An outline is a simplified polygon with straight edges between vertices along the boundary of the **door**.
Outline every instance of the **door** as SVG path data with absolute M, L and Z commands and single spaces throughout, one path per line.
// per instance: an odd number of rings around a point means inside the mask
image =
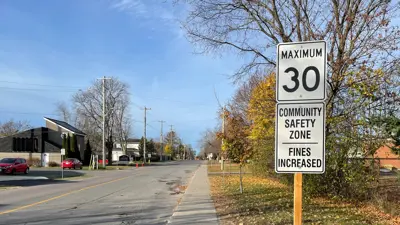
M 16 159 L 15 164 L 15 168 L 16 172 L 22 172 L 23 167 L 21 159 Z
M 42 153 L 42 166 L 44 167 L 48 167 L 49 159 L 49 153 Z

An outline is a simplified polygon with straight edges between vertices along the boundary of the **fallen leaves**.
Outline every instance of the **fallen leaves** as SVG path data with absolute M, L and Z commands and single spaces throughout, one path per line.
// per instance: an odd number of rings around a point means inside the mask
M 293 193 L 292 189 L 273 178 L 263 178 L 250 175 L 243 176 L 244 190 L 244 194 L 239 193 L 239 175 L 225 175 L 225 177 L 219 176 L 210 176 L 211 191 L 217 212 L 220 218 L 221 224 L 277 224 L 293 224 Z M 368 204 L 357 204 L 324 198 L 310 198 L 304 195 L 303 208 L 303 220 L 304 224 L 400 224 L 400 218 L 380 211 L 374 205 Z

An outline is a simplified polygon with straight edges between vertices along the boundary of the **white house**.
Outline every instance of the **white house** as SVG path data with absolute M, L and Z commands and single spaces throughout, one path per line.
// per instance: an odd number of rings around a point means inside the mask
M 127 150 L 126 155 L 128 155 L 133 161 L 135 158 L 136 157 L 140 157 L 139 151 L 139 147 L 140 139 L 134 139 L 132 138 L 127 140 Z M 116 142 L 114 148 L 112 152 L 112 161 L 114 162 L 119 161 L 119 157 L 123 155 L 124 155 L 122 150 L 121 143 Z

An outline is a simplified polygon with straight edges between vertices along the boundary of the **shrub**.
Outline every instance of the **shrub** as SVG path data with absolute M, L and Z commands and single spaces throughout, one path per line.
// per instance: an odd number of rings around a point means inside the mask
M 33 166 L 34 167 L 40 167 L 41 165 L 41 159 L 39 158 L 32 158 L 27 160 L 27 164 L 31 167 Z
M 61 165 L 59 163 L 52 161 L 51 161 L 48 163 L 49 167 L 58 167 Z

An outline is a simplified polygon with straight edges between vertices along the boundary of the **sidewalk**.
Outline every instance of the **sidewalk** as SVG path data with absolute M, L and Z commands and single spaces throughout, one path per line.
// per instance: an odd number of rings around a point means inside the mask
M 202 165 L 196 172 L 180 203 L 171 218 L 169 224 L 178 225 L 197 224 L 218 225 L 218 221 L 213 201 L 210 195 L 210 190 L 208 177 L 207 172 L 207 165 Z

